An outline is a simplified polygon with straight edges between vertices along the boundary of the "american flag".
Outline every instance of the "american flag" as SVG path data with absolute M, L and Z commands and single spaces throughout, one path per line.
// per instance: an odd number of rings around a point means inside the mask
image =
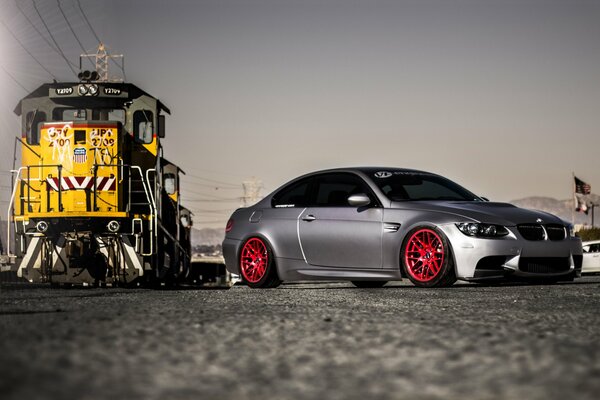
M 87 162 L 87 153 L 85 148 L 75 148 L 74 151 L 73 159 L 75 163 L 83 163 Z
M 575 183 L 575 193 L 586 195 L 591 193 L 591 185 L 588 184 L 581 180 L 576 177 L 574 177 Z

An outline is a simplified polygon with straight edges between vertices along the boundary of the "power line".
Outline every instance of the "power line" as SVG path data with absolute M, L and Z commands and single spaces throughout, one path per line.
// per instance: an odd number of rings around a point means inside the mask
M 42 34 L 42 33 L 37 26 L 29 17 L 24 11 L 19 4 L 17 0 L 14 0 L 15 4 L 19 10 L 20 12 L 38 34 L 54 52 L 60 55 L 59 51 L 58 51 L 52 43 L 48 40 L 46 36 Z M 68 61 L 72 66 L 76 66 L 76 64 L 72 62 Z
M 240 188 L 240 185 L 229 182 L 218 180 L 207 178 L 201 176 L 189 174 L 185 174 L 184 177 L 210 182 L 220 186 L 226 186 Z
M 71 65 L 69 61 L 62 50 L 61 49 L 56 40 L 52 34 L 45 21 L 38 9 L 35 0 L 32 0 L 33 6 L 40 19 L 42 23 L 45 27 L 52 40 L 60 54 L 67 64 L 73 73 L 77 76 L 77 72 L 75 70 Z
M 227 199 L 208 199 L 188 198 L 183 198 L 182 196 L 182 201 L 185 202 L 212 202 L 217 203 L 235 201 L 239 201 L 243 198 L 240 197 Z
M 2 70 L 19 86 L 26 92 L 28 93 L 31 91 L 27 89 L 26 89 L 24 85 L 23 85 L 11 74 L 3 67 L 5 66 L 1 66 Z
M 11 35 L 27 53 L 29 55 L 34 59 L 39 66 L 43 69 L 53 78 L 58 82 L 58 78 L 51 72 L 33 55 L 10 29 L 3 20 L 0 20 L 2 24 L 8 31 Z
M 197 182 L 191 183 L 190 181 L 190 185 L 197 186 L 205 187 L 210 188 L 214 190 L 239 190 L 242 188 L 240 187 L 226 187 L 214 185 L 198 183 Z
M 69 28 L 79 45 L 82 50 L 83 53 L 86 53 L 86 50 L 79 38 L 75 32 L 66 15 L 61 5 L 60 0 L 57 0 L 58 7 L 67 24 Z
M 77 3 L 82 15 L 88 26 L 92 32 L 96 39 L 99 44 L 101 43 L 101 41 L 99 37 L 95 31 L 93 27 L 89 21 L 81 5 L 80 0 L 77 0 Z

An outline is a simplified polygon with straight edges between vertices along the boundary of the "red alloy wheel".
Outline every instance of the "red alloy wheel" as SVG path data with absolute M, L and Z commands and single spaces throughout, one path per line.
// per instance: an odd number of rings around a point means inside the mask
M 240 265 L 241 273 L 246 280 L 251 283 L 257 283 L 263 278 L 266 272 L 268 264 L 268 254 L 267 247 L 261 239 L 257 238 L 250 238 L 244 245 L 241 252 Z
M 416 280 L 422 282 L 427 282 L 432 280 L 438 276 L 442 269 L 445 256 L 445 249 L 441 238 L 436 232 L 430 229 L 425 228 L 417 231 L 410 237 L 406 245 L 405 256 L 405 263 L 407 272 Z

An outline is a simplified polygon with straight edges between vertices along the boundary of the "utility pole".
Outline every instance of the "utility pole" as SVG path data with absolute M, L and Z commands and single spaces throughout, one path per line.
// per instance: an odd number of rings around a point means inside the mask
M 592 202 L 588 205 L 591 207 L 591 226 L 593 229 L 594 225 L 594 211 L 595 207 L 600 205 Z
M 104 44 L 100 42 L 96 54 L 80 54 L 80 70 L 83 71 L 83 67 L 82 62 L 85 57 L 91 61 L 95 59 L 94 65 L 95 69 L 99 76 L 98 81 L 105 82 L 113 81 L 114 82 L 122 82 L 124 79 L 111 79 L 109 75 L 109 63 L 111 60 L 124 72 L 124 56 L 121 54 L 114 54 L 116 55 L 109 54 Z M 120 64 L 116 60 L 120 60 Z
M 242 182 L 244 193 L 242 205 L 243 207 L 247 207 L 256 203 L 260 198 L 260 191 L 263 186 L 263 182 L 255 177 L 251 177 L 251 178 Z

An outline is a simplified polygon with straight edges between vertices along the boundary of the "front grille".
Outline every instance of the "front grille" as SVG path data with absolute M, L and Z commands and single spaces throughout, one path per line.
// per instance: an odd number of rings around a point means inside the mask
M 519 264 L 519 269 L 524 272 L 539 274 L 546 274 L 566 272 L 569 270 L 570 266 L 569 258 L 560 258 L 540 257 L 535 258 L 521 258 Z
M 544 226 L 537 224 L 522 224 L 517 226 L 518 231 L 526 240 L 535 241 L 547 240 L 556 241 L 564 240 L 566 237 L 566 230 L 564 226 L 559 224 L 549 224 Z
M 566 237 L 566 230 L 564 226 L 560 225 L 554 225 L 550 224 L 545 226 L 548 237 L 549 240 L 556 241 L 564 240 Z
M 545 235 L 544 230 L 542 226 L 537 224 L 522 224 L 517 226 L 519 232 L 526 240 L 537 241 L 545 239 Z

